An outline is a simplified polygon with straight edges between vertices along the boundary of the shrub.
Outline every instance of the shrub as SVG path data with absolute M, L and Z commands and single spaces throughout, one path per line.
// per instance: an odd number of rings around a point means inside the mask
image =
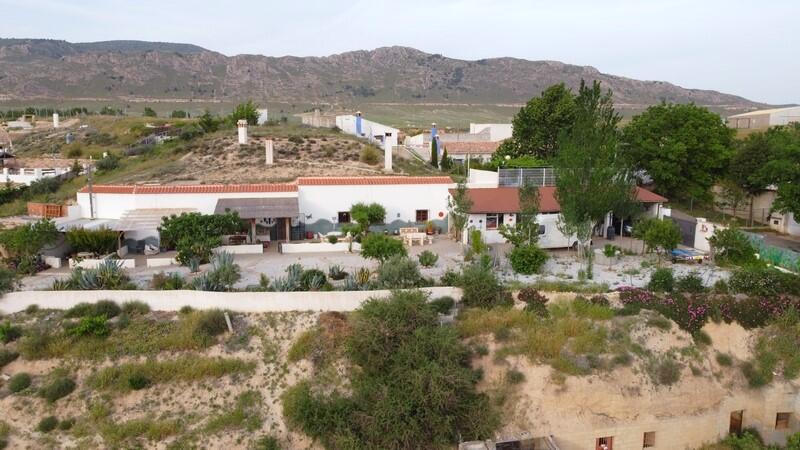
M 460 281 L 460 274 L 448 268 L 441 277 L 440 280 L 440 284 L 443 286 L 455 286 L 459 285 Z
M 36 304 L 30 304 L 32 305 L 28 305 L 25 309 L 25 313 L 29 315 L 32 315 L 38 313 L 40 309 L 38 305 Z
M 465 306 L 472 307 L 490 308 L 496 306 L 510 306 L 514 300 L 509 298 L 493 270 L 488 266 L 479 262 L 467 265 L 462 268 L 462 272 L 459 278 L 459 286 L 463 290 L 462 301 Z
M 144 375 L 140 373 L 134 373 L 129 376 L 127 381 L 129 386 L 131 390 L 140 390 L 144 389 L 151 384 L 151 380 Z
M 9 391 L 13 393 L 17 393 L 22 391 L 28 388 L 31 384 L 32 380 L 29 374 L 23 372 L 13 375 L 8 381 L 8 385 Z
M 378 164 L 380 156 L 378 150 L 371 146 L 364 146 L 361 151 L 360 156 L 360 161 L 366 164 L 370 165 L 374 165 Z
M 506 378 L 507 382 L 513 385 L 522 383 L 525 379 L 524 374 L 518 370 L 514 369 L 509 369 L 506 374 Z
M 181 274 L 177 272 L 173 272 L 166 274 L 161 272 L 154 275 L 151 281 L 151 287 L 155 290 L 180 290 L 185 288 L 187 283 Z
M 76 421 L 72 418 L 68 418 L 60 421 L 58 427 L 59 430 L 66 431 L 70 430 L 74 425 Z
M 421 252 L 418 256 L 419 264 L 427 268 L 435 266 L 438 260 L 438 255 L 428 250 L 426 250 Z
M 469 365 L 469 352 L 453 328 L 439 326 L 437 315 L 426 304 L 426 297 L 421 292 L 397 291 L 388 299 L 368 299 L 352 316 L 352 330 L 345 345 L 347 359 L 358 369 L 349 371 L 351 388 L 345 394 L 329 388 L 317 389 L 318 385 L 325 386 L 324 378 L 318 376 L 289 388 L 282 397 L 283 413 L 289 426 L 298 428 L 311 438 L 320 440 L 325 448 L 366 448 L 395 449 L 418 445 L 428 448 L 440 448 L 452 444 L 454 435 L 478 436 L 491 434 L 500 421 L 495 408 L 486 395 L 476 391 L 477 376 Z M 382 418 L 377 421 L 362 421 L 362 417 Z M 427 417 L 424 423 L 419 421 L 421 412 Z M 397 426 L 412 423 L 420 424 L 412 426 Z
M 48 433 L 53 430 L 57 427 L 59 422 L 57 418 L 53 416 L 49 416 L 44 418 L 38 423 L 37 428 L 38 431 L 44 433 Z
M 130 316 L 137 315 L 143 315 L 148 314 L 151 310 L 150 306 L 146 303 L 139 301 L 131 301 L 123 303 L 122 308 L 122 312 Z
M 66 232 L 66 238 L 73 252 L 90 252 L 99 255 L 106 255 L 116 251 L 119 237 L 119 232 L 105 228 L 96 229 L 74 228 Z
M 548 314 L 546 304 L 549 301 L 547 297 L 534 288 L 527 287 L 522 289 L 521 289 L 518 295 L 518 299 L 526 304 L 525 309 L 527 311 L 533 312 L 540 316 L 545 316 Z
M 327 241 L 331 244 L 336 244 L 338 241 L 338 237 L 335 235 L 331 235 L 327 236 Z
M 715 261 L 722 264 L 744 265 L 752 263 L 757 260 L 756 254 L 757 250 L 749 239 L 742 232 L 735 228 L 730 228 L 724 229 L 718 228 L 708 240 L 713 249 L 714 257 Z
M 109 154 L 102 158 L 98 159 L 95 165 L 96 169 L 101 172 L 106 172 L 111 171 L 119 167 L 120 157 L 113 154 Z
M 668 319 L 664 318 L 663 316 L 657 315 L 658 316 L 651 317 L 647 320 L 646 324 L 649 326 L 655 327 L 666 331 L 672 329 L 672 322 Z
M 118 316 L 122 311 L 119 305 L 113 301 L 109 300 L 101 300 L 95 303 L 92 314 L 97 316 L 102 315 L 109 319 Z
M 278 439 L 273 436 L 263 436 L 256 441 L 255 446 L 255 450 L 282 450 L 281 445 Z
M 96 269 L 87 269 L 77 268 L 73 269 L 70 278 L 65 281 L 57 280 L 53 285 L 53 289 L 94 290 L 112 290 L 135 289 L 135 285 L 131 284 L 129 279 L 121 267 L 121 263 L 116 260 L 110 259 L 105 259 Z
M 705 292 L 706 288 L 700 275 L 695 272 L 690 272 L 683 276 L 679 277 L 675 280 L 674 287 L 676 291 L 690 293 L 700 293 Z
M 728 281 L 729 288 L 732 293 L 741 293 L 753 296 L 776 296 L 780 294 L 795 295 L 800 295 L 800 276 L 782 272 L 772 268 L 760 267 L 751 267 L 738 270 L 733 273 Z
M 6 321 L 0 325 L 0 342 L 4 343 L 8 343 L 13 341 L 17 339 L 21 336 L 21 332 L 20 328 L 11 324 L 10 322 Z
M 443 296 L 435 299 L 429 302 L 429 304 L 433 310 L 440 314 L 449 314 L 455 304 L 455 300 L 451 297 L 447 296 Z
M 110 333 L 110 329 L 107 323 L 106 315 L 100 315 L 98 316 L 92 316 L 82 317 L 76 325 L 68 327 L 66 331 L 68 335 L 83 337 L 87 336 L 102 337 L 106 337 Z
M 302 290 L 307 291 L 317 291 L 321 289 L 326 282 L 327 278 L 324 272 L 318 269 L 309 269 L 302 272 L 300 279 L 300 283 Z
M 196 328 L 196 332 L 197 332 L 210 337 L 216 336 L 224 333 L 228 331 L 227 322 L 223 311 L 218 309 L 213 309 L 211 310 L 199 312 L 199 319 Z
M 376 259 L 382 262 L 396 255 L 405 256 L 407 255 L 406 249 L 402 241 L 382 234 L 373 233 L 367 235 L 362 239 L 361 246 L 361 255 L 366 258 Z
M 73 392 L 76 386 L 74 381 L 66 377 L 58 377 L 44 387 L 40 391 L 40 395 L 50 403 L 53 403 Z
M 732 358 L 729 354 L 723 353 L 717 353 L 716 356 L 716 360 L 719 365 L 729 367 L 727 366 L 732 366 L 733 362 Z
M 672 292 L 675 282 L 672 269 L 668 268 L 658 268 L 653 273 L 648 284 L 648 289 L 654 292 Z
M 418 265 L 416 262 L 402 255 L 395 255 L 390 258 L 381 264 L 377 272 L 377 282 L 381 287 L 389 289 L 402 289 L 418 287 L 422 285 L 423 281 Z
M 608 298 L 605 296 L 601 294 L 597 294 L 592 296 L 589 300 L 590 303 L 594 305 L 601 306 L 606 306 L 606 307 L 610 306 L 610 302 Z
M 652 381 L 656 385 L 664 385 L 669 386 L 676 383 L 680 380 L 681 365 L 671 357 L 667 355 L 665 355 L 658 357 L 651 357 L 646 367 Z
M 538 273 L 547 260 L 548 256 L 547 252 L 540 248 L 534 244 L 529 245 L 524 245 L 513 248 L 509 255 L 509 259 L 513 270 L 518 273 L 528 275 Z
M 93 305 L 89 303 L 82 302 L 76 304 L 70 308 L 65 311 L 64 316 L 66 318 L 76 318 L 93 315 L 94 313 L 94 309 Z
M 0 369 L 1 369 L 19 357 L 19 353 L 3 348 L 0 348 Z

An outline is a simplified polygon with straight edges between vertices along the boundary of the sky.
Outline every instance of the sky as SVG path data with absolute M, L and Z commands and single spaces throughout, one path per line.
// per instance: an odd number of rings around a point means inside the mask
M 73 43 L 124 39 L 190 43 L 228 55 L 243 54 L 322 56 L 354 50 L 400 45 L 461 59 L 478 59 L 509 56 L 533 60 L 555 60 L 573 64 L 593 66 L 605 73 L 639 79 L 668 81 L 687 88 L 712 89 L 771 104 L 800 103 L 800 0 L 429 0 L 297 0 L 293 1 L 139 0 L 0 0 L 0 37 L 64 39 Z

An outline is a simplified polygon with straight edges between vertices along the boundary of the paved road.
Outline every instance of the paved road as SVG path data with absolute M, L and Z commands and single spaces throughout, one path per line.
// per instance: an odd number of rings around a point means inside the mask
M 764 237 L 764 240 L 767 245 L 771 245 L 777 247 L 789 249 L 800 253 L 800 238 L 789 236 L 777 235 L 779 234 L 768 232 L 759 232 L 758 234 Z

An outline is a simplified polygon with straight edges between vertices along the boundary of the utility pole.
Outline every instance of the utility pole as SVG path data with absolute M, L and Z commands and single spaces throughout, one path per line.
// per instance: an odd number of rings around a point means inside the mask
M 89 162 L 87 168 L 87 185 L 89 198 L 90 216 L 91 221 L 95 218 L 93 196 L 92 175 L 93 167 L 92 162 L 92 158 L 90 155 Z

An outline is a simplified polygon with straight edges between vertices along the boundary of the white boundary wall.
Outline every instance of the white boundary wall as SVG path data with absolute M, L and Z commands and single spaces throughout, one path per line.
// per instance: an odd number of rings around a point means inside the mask
M 301 292 L 211 292 L 184 290 L 175 291 L 129 290 L 127 291 L 22 291 L 9 293 L 0 298 L 0 313 L 9 314 L 21 311 L 33 304 L 46 309 L 67 309 L 81 302 L 93 303 L 102 300 L 112 300 L 120 304 L 129 301 L 142 301 L 157 311 L 176 311 L 187 305 L 197 309 L 208 309 L 219 308 L 242 312 L 328 311 L 354 311 L 368 298 L 384 298 L 390 296 L 390 290 L 357 291 Z M 461 298 L 461 289 L 452 287 L 421 288 L 433 298 L 444 296 L 450 296 L 457 300 Z
M 349 253 L 351 249 L 350 243 L 346 242 L 338 242 L 334 244 L 327 242 L 322 242 L 318 243 L 281 243 L 281 253 L 287 254 L 312 253 Z M 352 242 L 352 252 L 360 252 L 361 248 L 360 244 L 357 242 Z

